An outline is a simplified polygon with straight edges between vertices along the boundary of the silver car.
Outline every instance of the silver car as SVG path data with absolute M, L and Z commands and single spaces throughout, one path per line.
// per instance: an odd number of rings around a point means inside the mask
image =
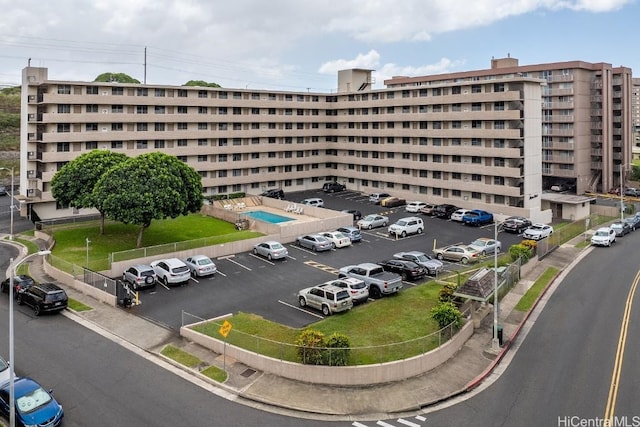
M 389 222 L 389 218 L 386 216 L 372 214 L 366 216 L 357 222 L 358 227 L 366 229 L 370 229 L 379 227 L 383 227 L 387 226 Z
M 406 252 L 400 252 L 393 255 L 394 258 L 412 261 L 426 269 L 429 275 L 435 275 L 443 269 L 443 263 L 439 260 L 435 259 L 428 255 L 422 252 L 418 251 L 408 251 Z
M 10 372 L 8 363 L 1 357 L 0 358 L 0 385 L 10 380 Z
M 217 268 L 215 264 L 208 256 L 202 255 L 195 255 L 189 257 L 184 260 L 184 264 L 185 263 L 189 269 L 193 277 L 199 277 L 204 276 L 213 275 L 217 272 Z
M 286 258 L 288 256 L 288 252 L 287 248 L 280 243 L 276 241 L 267 241 L 255 245 L 253 251 L 254 255 L 259 255 L 265 257 L 269 260 Z
M 332 249 L 332 245 L 330 241 L 325 237 L 319 234 L 311 234 L 298 237 L 296 241 L 298 246 L 310 249 L 315 252 L 316 251 L 326 251 Z
M 323 284 L 299 291 L 298 296 L 299 306 L 304 307 L 308 306 L 322 311 L 326 317 L 334 313 L 350 310 L 353 306 L 353 300 L 346 289 L 324 283 Z

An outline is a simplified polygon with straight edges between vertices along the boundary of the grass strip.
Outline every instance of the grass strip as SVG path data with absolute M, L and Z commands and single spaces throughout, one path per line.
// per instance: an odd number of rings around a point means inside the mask
M 216 381 L 221 383 L 225 381 L 227 378 L 227 373 L 223 370 L 215 366 L 210 366 L 200 372 L 202 374 Z
M 77 312 L 88 311 L 93 309 L 93 308 L 79 301 L 69 297 L 68 302 L 68 307 L 73 310 Z
M 520 300 L 515 307 L 516 310 L 524 312 L 529 311 L 541 293 L 555 276 L 559 270 L 553 267 L 549 267 L 544 272 L 534 283 Z
M 161 354 L 187 367 L 191 368 L 195 368 L 201 364 L 203 364 L 201 360 L 187 352 L 172 345 L 166 345 L 161 352 Z

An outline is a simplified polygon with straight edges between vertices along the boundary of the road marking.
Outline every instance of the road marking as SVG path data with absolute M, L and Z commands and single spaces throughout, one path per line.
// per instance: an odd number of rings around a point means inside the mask
M 167 290 L 171 290 L 170 288 L 160 281 L 156 282 L 158 283 Z
M 420 427 L 420 424 L 417 424 L 407 420 L 401 418 L 397 420 L 398 423 L 406 425 L 412 427 Z
M 376 424 L 384 427 L 395 427 L 394 425 L 390 424 L 380 420 L 379 422 L 378 420 Z
M 320 319 L 324 319 L 324 317 L 320 315 L 313 313 L 302 307 L 297 306 L 280 300 L 278 300 L 278 302 L 284 305 L 302 312 L 318 318 Z
M 262 261 L 272 265 L 276 265 L 273 262 L 268 260 L 268 259 L 261 256 L 255 255 L 257 254 L 250 253 L 249 255 Z
M 337 275 L 339 274 L 339 270 L 333 267 L 313 261 L 305 261 L 304 264 L 327 272 L 333 274 Z
M 612 376 L 606 408 L 604 417 L 605 425 L 613 425 L 613 420 L 615 412 L 615 408 L 620 380 L 621 373 L 629 322 L 634 294 L 640 281 L 640 272 L 638 272 L 635 277 L 626 300 L 625 309 L 623 316 L 622 321 Z
M 420 421 L 426 421 L 426 417 L 420 416 L 416 416 L 415 418 Z
M 354 422 L 353 421 L 352 426 L 357 427 L 368 427 L 366 426 L 368 425 L 364 424 L 358 422 Z
M 227 275 L 221 272 L 219 271 L 221 270 L 217 270 L 216 274 L 219 274 L 223 276 L 223 277 L 227 277 Z M 215 276 L 216 275 L 212 276 L 215 277 Z
M 295 248 L 304 252 L 311 254 L 316 255 L 317 253 L 307 249 L 301 246 L 295 245 L 291 245 L 292 248 Z
M 224 257 L 226 258 L 222 258 L 239 266 L 249 271 L 252 271 L 251 268 L 248 267 L 228 257 Z

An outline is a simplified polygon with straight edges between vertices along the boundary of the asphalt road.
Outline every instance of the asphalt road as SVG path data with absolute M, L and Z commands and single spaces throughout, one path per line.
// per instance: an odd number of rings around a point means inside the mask
M 466 425 L 489 426 L 541 426 L 604 425 L 595 423 L 608 414 L 626 422 L 625 426 L 640 425 L 640 410 L 637 403 L 640 392 L 637 379 L 640 368 L 640 357 L 636 350 L 640 344 L 639 313 L 640 297 L 636 294 L 629 298 L 640 263 L 640 254 L 636 249 L 640 240 L 640 231 L 621 238 L 612 248 L 596 248 L 570 272 L 553 294 L 515 355 L 508 368 L 494 384 L 476 396 L 450 408 L 430 414 L 427 418 L 432 426 Z M 623 328 L 624 313 L 628 303 L 631 303 L 627 328 Z M 609 392 L 613 381 L 616 385 L 617 397 L 609 402 Z M 613 374 L 616 361 L 620 364 L 620 377 L 615 379 Z M 622 352 L 617 349 L 623 340 Z
M 133 312 L 176 330 L 183 324 L 239 311 L 255 313 L 267 319 L 297 328 L 303 327 L 321 318 L 321 313 L 310 308 L 302 309 L 298 306 L 297 291 L 338 277 L 336 270 L 347 265 L 379 261 L 393 257 L 396 252 L 416 250 L 431 254 L 434 245 L 438 247 L 462 242 L 469 243 L 478 237 L 494 237 L 494 226 L 468 227 L 458 223 L 420 215 L 425 223 L 425 232 L 421 235 L 414 235 L 399 239 L 388 236 L 386 228 L 363 230 L 363 241 L 348 247 L 325 252 L 316 253 L 293 244 L 286 244 L 289 252 L 289 259 L 269 261 L 249 253 L 240 253 L 232 257 L 214 260 L 220 273 L 213 277 L 190 280 L 188 285 L 168 288 L 158 284 L 154 289 L 141 291 L 140 296 L 141 305 L 132 308 Z M 290 201 L 299 201 L 307 197 L 323 197 L 326 207 L 337 210 L 358 209 L 365 215 L 369 213 L 380 213 L 390 217 L 390 224 L 403 217 L 415 215 L 400 207 L 389 210 L 369 203 L 368 196 L 352 192 L 328 194 L 313 191 L 287 195 Z M 501 232 L 499 238 L 505 251 L 512 245 L 522 240 L 517 235 Z M 445 261 L 445 269 L 454 270 L 461 268 L 458 264 Z M 404 287 L 416 286 L 416 283 L 405 282 Z

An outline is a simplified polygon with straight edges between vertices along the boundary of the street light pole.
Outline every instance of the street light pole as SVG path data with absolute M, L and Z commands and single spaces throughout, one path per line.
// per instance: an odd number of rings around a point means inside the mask
M 620 194 L 620 214 L 621 216 L 620 220 L 624 222 L 624 201 L 623 196 L 624 192 L 623 175 L 623 167 L 621 163 L 620 165 L 620 184 L 619 188 Z
M 14 278 L 17 267 L 22 263 L 35 256 L 44 256 L 52 253 L 48 250 L 44 250 L 29 255 L 14 265 L 14 258 L 10 258 L 10 272 L 9 295 L 9 368 L 10 379 L 9 389 L 10 393 L 9 400 L 10 406 L 9 427 L 15 427 L 15 396 L 14 385 L 15 377 L 14 338 L 14 314 L 13 310 L 14 292 Z
M 494 314 L 493 325 L 493 329 L 492 350 L 497 352 L 500 348 L 500 345 L 498 335 L 499 300 L 498 295 L 498 252 L 497 248 L 498 236 L 498 229 L 499 225 L 498 221 L 494 220 L 494 239 L 495 243 L 494 254 L 494 304 L 493 310 Z

